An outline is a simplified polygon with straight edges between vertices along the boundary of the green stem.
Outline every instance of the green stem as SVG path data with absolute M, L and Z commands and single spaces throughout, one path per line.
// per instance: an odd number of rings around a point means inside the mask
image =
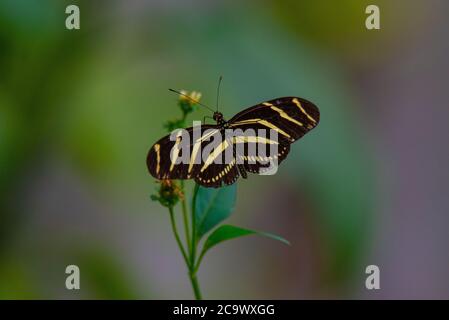
M 193 271 L 195 267 L 196 253 L 197 240 L 196 233 L 196 199 L 199 188 L 199 184 L 195 184 L 193 195 L 192 204 L 192 236 L 191 247 L 190 266 Z
M 191 221 L 192 219 L 192 237 L 191 242 L 190 259 L 189 270 L 190 270 L 189 274 L 192 285 L 194 291 L 195 297 L 198 300 L 202 299 L 201 293 L 196 275 L 197 269 L 195 266 L 196 256 L 197 239 L 196 234 L 196 199 L 199 188 L 199 184 L 195 184 L 193 195 L 192 204 L 192 210 L 191 212 L 192 216 Z
M 201 292 L 199 286 L 197 278 L 196 273 L 189 273 L 190 278 L 194 292 L 195 298 L 197 300 L 201 300 L 202 298 Z
M 191 239 L 190 233 L 189 222 L 187 210 L 187 205 L 184 188 L 184 182 L 185 181 L 181 180 L 181 192 L 183 193 L 184 197 L 181 202 L 182 206 L 183 220 L 184 224 L 184 228 L 187 246 L 187 248 L 189 252 L 189 255 L 191 252 L 191 242 L 190 237 Z
M 195 264 L 196 256 L 196 249 L 197 243 L 195 235 L 195 201 L 199 186 L 195 185 L 193 197 L 192 212 L 192 234 L 186 239 L 190 240 L 188 242 L 189 255 L 187 255 L 179 236 L 174 215 L 173 207 L 169 207 L 171 225 L 176 241 L 181 252 L 187 267 L 189 271 L 189 276 L 192 286 L 194 293 L 195 299 L 200 300 L 202 299 L 202 297 L 198 281 L 196 274 L 197 268 Z M 185 204 L 185 210 L 183 204 L 183 213 L 187 214 L 187 207 Z M 188 223 L 188 219 L 184 219 L 184 224 Z M 186 227 L 186 236 L 188 231 Z
M 174 216 L 174 214 L 173 207 L 170 206 L 169 208 L 171 224 L 173 233 L 174 233 L 175 238 L 181 252 L 185 261 L 186 265 L 189 266 L 189 260 L 181 241 L 177 230 L 176 223 Z
M 194 272 L 196 275 L 196 271 L 197 272 L 199 268 L 205 253 L 204 249 L 199 256 L 199 257 L 194 268 Z

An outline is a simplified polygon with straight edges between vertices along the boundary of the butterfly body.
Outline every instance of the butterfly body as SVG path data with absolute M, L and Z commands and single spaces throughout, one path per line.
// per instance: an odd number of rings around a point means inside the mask
M 195 137 L 195 127 L 185 129 L 183 136 L 175 137 L 165 136 L 153 145 L 147 156 L 147 164 L 150 174 L 159 180 L 170 179 L 194 179 L 196 183 L 206 187 L 219 187 L 233 183 L 240 177 L 247 179 L 247 172 L 256 173 L 264 173 L 275 160 L 277 166 L 285 159 L 290 149 L 290 145 L 316 126 L 319 121 L 320 114 L 318 109 L 313 103 L 298 97 L 284 97 L 261 103 L 240 112 L 228 121 L 225 120 L 222 113 L 214 111 L 213 118 L 217 125 L 202 125 Z M 235 133 L 231 138 L 226 135 L 229 130 L 236 132 L 251 132 L 248 134 Z M 271 135 L 263 136 L 264 130 L 275 134 L 276 139 L 271 139 Z M 186 155 L 187 161 L 175 162 Z M 250 150 L 265 151 L 255 154 L 251 153 Z M 186 154 L 181 150 L 181 146 L 185 147 L 183 151 L 188 150 Z M 200 152 L 205 149 L 202 158 Z M 230 155 L 226 161 L 226 155 Z
M 223 127 L 223 128 L 227 127 L 227 122 L 224 118 L 223 114 L 217 111 L 213 113 L 213 118 L 217 123 L 217 125 L 219 125 Z

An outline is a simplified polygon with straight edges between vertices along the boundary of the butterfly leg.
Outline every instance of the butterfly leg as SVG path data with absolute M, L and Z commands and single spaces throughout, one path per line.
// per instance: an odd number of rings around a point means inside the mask
M 236 144 L 233 144 L 233 155 L 234 159 L 237 163 L 237 168 L 239 172 L 243 179 L 247 179 L 247 172 L 243 164 L 239 164 L 239 158 L 237 157 Z
M 237 164 L 238 170 L 243 179 L 247 179 L 247 173 L 243 164 L 238 164 L 238 166 Z
M 213 118 L 209 116 L 204 116 L 203 119 L 202 124 L 205 125 L 206 123 L 205 121 L 207 117 L 207 119 L 212 119 L 213 121 Z

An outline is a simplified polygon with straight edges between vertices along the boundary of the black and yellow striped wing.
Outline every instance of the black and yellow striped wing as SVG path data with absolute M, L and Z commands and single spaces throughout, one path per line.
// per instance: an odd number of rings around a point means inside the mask
M 198 184 L 208 187 L 218 187 L 233 184 L 241 174 L 246 178 L 246 172 L 261 173 L 270 166 L 270 161 L 275 160 L 279 164 L 286 158 L 290 150 L 290 145 L 316 126 L 319 122 L 320 114 L 318 108 L 312 103 L 304 99 L 296 97 L 284 97 L 258 104 L 237 114 L 228 122 L 226 127 L 235 131 L 247 132 L 251 128 L 255 136 L 247 135 L 229 137 L 225 135 L 225 128 L 218 125 L 202 125 L 200 137 L 193 138 L 193 128 L 188 128 L 190 161 L 177 164 L 173 162 L 173 152 L 179 156 L 183 155 L 177 151 L 177 145 L 182 144 L 182 136 L 173 142 L 168 135 L 161 139 L 151 148 L 147 158 L 147 165 L 150 172 L 156 179 L 194 179 Z M 268 137 L 258 135 L 258 129 L 277 131 L 278 139 L 273 140 Z M 266 156 L 255 155 L 248 150 L 263 150 Z M 272 147 L 276 147 L 277 153 L 270 152 Z M 199 154 L 206 150 L 205 157 Z
M 273 100 L 264 102 L 244 110 L 234 116 L 229 122 L 231 128 L 240 128 L 244 130 L 249 128 L 254 129 L 271 129 L 277 132 L 281 141 L 287 143 L 293 143 L 316 126 L 319 122 L 320 114 L 318 108 L 311 102 L 298 97 L 283 97 Z
M 201 161 L 202 151 L 211 141 L 211 137 L 220 132 L 219 127 L 214 125 L 201 125 L 201 133 L 197 133 L 198 137 L 194 136 L 194 128 L 192 127 L 183 130 L 188 134 L 189 141 L 187 147 L 189 150 L 189 162 L 184 162 L 176 163 L 176 160 L 183 157 L 183 143 L 185 143 L 185 137 L 182 135 L 176 136 L 175 140 L 171 134 L 162 138 L 153 145 L 147 156 L 147 166 L 149 171 L 152 176 L 159 180 L 191 179 L 196 177 L 201 167 Z
M 259 130 L 257 129 L 273 130 L 277 132 L 279 144 L 277 153 L 267 160 L 276 160 L 278 165 L 286 158 L 290 150 L 290 145 L 318 125 L 320 118 L 319 109 L 311 102 L 298 97 L 283 97 L 261 103 L 247 109 L 235 115 L 229 122 L 231 128 L 236 129 L 238 128 L 244 131 L 248 129 Z M 244 158 L 244 167 L 246 171 L 254 173 L 264 173 L 268 165 L 266 159 L 260 159 L 257 157 L 252 159 L 248 158 L 247 154 L 239 155 Z

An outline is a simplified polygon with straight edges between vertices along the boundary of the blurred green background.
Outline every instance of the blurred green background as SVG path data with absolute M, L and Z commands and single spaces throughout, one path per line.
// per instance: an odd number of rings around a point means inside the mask
M 319 126 L 295 145 L 276 176 L 254 176 L 238 183 L 237 208 L 228 222 L 245 227 L 274 232 L 290 240 L 291 248 L 263 238 L 245 238 L 224 244 L 209 253 L 198 274 L 205 298 L 225 299 L 398 298 L 449 298 L 449 201 L 448 138 L 449 22 L 449 2 L 442 0 L 421 1 L 307 0 L 267 1 L 146 0 L 74 1 L 62 0 L 0 0 L 0 299 L 29 298 L 33 299 L 130 298 L 146 299 L 193 298 L 186 270 L 170 229 L 167 211 L 149 198 L 156 186 L 145 165 L 146 152 L 165 132 L 161 124 L 179 116 L 175 97 L 167 88 L 202 91 L 204 103 L 214 104 L 217 79 L 223 74 L 220 109 L 228 119 L 235 113 L 261 101 L 292 94 L 315 102 L 322 112 Z M 81 291 L 65 290 L 65 266 L 76 263 L 81 269 Z M 365 290 L 365 266 L 376 263 L 381 269 L 381 291 Z M 381 9 L 381 31 L 368 31 L 365 27 L 365 7 L 376 3 Z M 81 12 L 81 30 L 65 29 L 65 7 L 77 3 Z M 208 110 L 198 110 L 190 120 L 201 120 Z

